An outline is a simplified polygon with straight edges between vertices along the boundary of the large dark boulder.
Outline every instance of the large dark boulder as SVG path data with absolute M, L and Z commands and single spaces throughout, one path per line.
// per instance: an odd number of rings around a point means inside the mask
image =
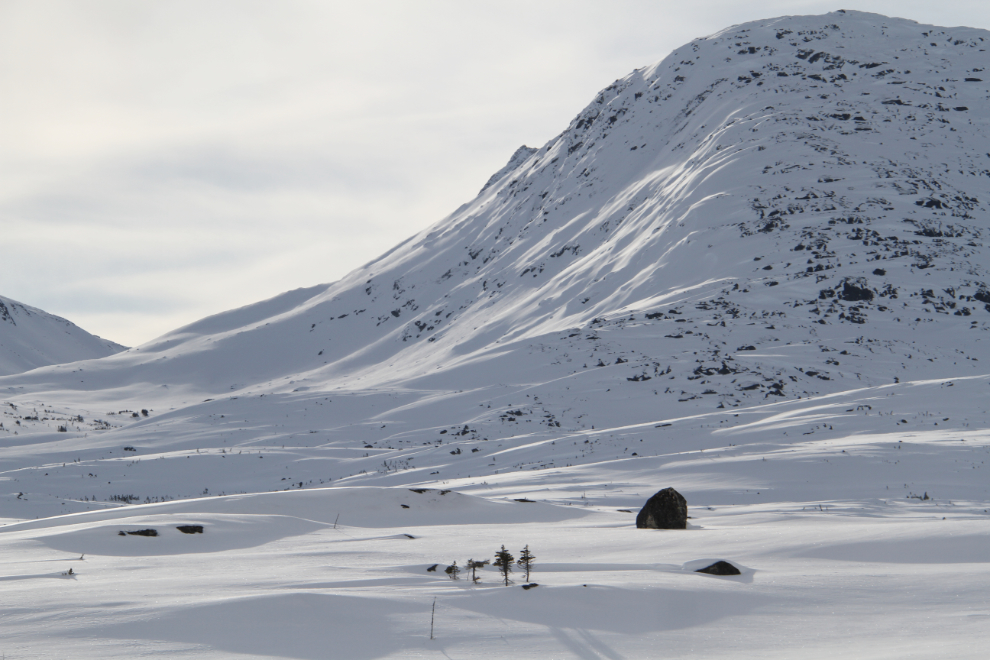
M 645 504 L 637 516 L 636 522 L 637 528 L 664 529 L 686 529 L 687 521 L 687 504 L 685 498 L 672 487 L 668 487 L 654 494 Z

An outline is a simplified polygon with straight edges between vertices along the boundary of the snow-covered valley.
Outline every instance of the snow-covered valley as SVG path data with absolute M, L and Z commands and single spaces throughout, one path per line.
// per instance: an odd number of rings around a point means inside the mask
M 433 657 L 652 658 L 659 652 L 679 657 L 979 657 L 986 642 L 985 519 L 932 509 L 892 502 L 886 510 L 791 511 L 772 504 L 694 510 L 691 528 L 680 533 L 637 530 L 629 524 L 630 515 L 605 508 L 493 502 L 465 495 L 450 508 L 442 501 L 455 495 L 382 488 L 354 493 L 333 489 L 187 501 L 114 511 L 109 515 L 17 525 L 4 532 L 5 646 L 10 657 L 244 657 L 327 658 Z M 442 566 L 492 554 L 503 543 L 515 552 L 527 543 L 537 556 L 533 590 L 500 586 L 498 573 L 487 566 L 478 585 L 446 578 Z M 727 557 L 744 571 L 737 577 L 712 577 L 691 572 L 716 557 Z M 159 537 L 118 536 L 120 530 L 159 529 Z M 183 535 L 173 527 L 193 523 L 205 526 L 204 534 Z M 436 603 L 433 641 L 429 632 L 434 599 Z M 440 561 L 441 571 L 426 571 Z
M 0 648 L 7 657 L 579 657 L 983 657 L 990 634 L 990 492 L 988 218 L 990 179 L 985 30 L 937 28 L 855 11 L 754 22 L 696 41 L 608 86 L 561 134 L 539 149 L 520 149 L 472 202 L 339 282 L 296 291 L 208 318 L 123 353 L 0 378 L 0 583 Z M 427 568 L 490 558 L 503 543 L 515 554 L 527 543 L 537 556 L 533 590 L 501 586 L 491 566 L 477 587 Z M 650 495 L 671 485 L 688 498 L 688 530 L 636 530 L 635 514 Z M 737 578 L 694 574 L 716 558 L 743 569 Z M 202 534 L 181 534 L 176 525 L 201 525 Z M 151 527 L 158 537 L 119 534 Z

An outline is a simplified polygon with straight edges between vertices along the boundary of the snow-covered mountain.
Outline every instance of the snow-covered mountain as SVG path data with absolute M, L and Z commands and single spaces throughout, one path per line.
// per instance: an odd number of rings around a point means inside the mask
M 0 375 L 10 375 L 49 365 L 101 358 L 126 350 L 123 346 L 90 334 L 67 320 L 8 298 L 0 297 Z
M 68 409 L 157 410 L 155 421 L 142 419 L 142 442 L 158 449 L 244 441 L 282 444 L 301 431 L 325 444 L 375 449 L 368 466 L 338 464 L 319 479 L 349 477 L 377 464 L 413 467 L 403 449 L 417 446 L 433 457 L 405 477 L 426 480 L 502 470 L 486 458 L 451 463 L 447 448 L 421 448 L 452 437 L 510 443 L 517 467 L 560 467 L 588 457 L 548 455 L 544 445 L 564 435 L 613 428 L 664 428 L 674 419 L 702 420 L 723 428 L 739 425 L 735 409 L 796 405 L 813 397 L 939 379 L 985 375 L 990 312 L 985 239 L 990 181 L 990 138 L 986 116 L 990 79 L 983 71 L 990 34 L 969 28 L 942 29 L 855 11 L 777 19 L 732 28 L 680 48 L 661 62 L 634 72 L 607 87 L 556 137 L 538 149 L 520 148 L 473 202 L 334 284 L 302 289 L 196 322 L 132 350 L 96 361 L 56 366 L 0 380 L 14 401 L 59 401 Z M 260 488 L 238 478 L 203 485 L 216 491 Z M 232 404 L 248 428 L 216 423 Z M 613 440 L 605 454 L 618 458 L 631 451 L 626 440 Z M 985 417 L 986 405 L 966 409 L 964 425 Z M 690 443 L 702 443 L 691 421 Z
M 822 377 L 880 384 L 912 368 L 918 342 L 937 353 L 940 345 L 976 348 L 990 303 L 983 246 L 990 161 L 985 108 L 990 80 L 984 81 L 985 32 L 968 29 L 943 30 L 854 11 L 820 17 L 778 19 L 736 28 L 686 45 L 658 64 L 636 71 L 606 88 L 561 134 L 538 150 L 521 149 L 478 197 L 447 218 L 333 285 L 300 290 L 195 323 L 100 365 L 114 384 L 147 378 L 217 392 L 291 379 L 340 387 L 401 382 L 504 355 L 540 336 L 563 350 L 580 346 L 593 362 L 611 355 L 602 344 L 555 336 L 566 331 L 596 332 L 621 342 L 633 327 L 657 336 L 654 344 L 622 369 L 626 372 L 696 352 L 703 371 L 729 362 L 782 396 L 834 389 Z M 853 357 L 835 366 L 824 356 L 802 358 L 816 376 L 794 375 L 758 358 L 763 345 L 801 342 L 810 345 L 850 336 L 888 342 L 889 366 L 864 374 Z M 757 355 L 739 355 L 742 345 L 754 345 Z M 733 400 L 735 387 L 718 393 Z
M 380 658 L 453 651 L 448 657 L 654 657 L 658 646 L 676 657 L 793 657 L 798 646 L 807 657 L 983 657 L 985 650 L 990 373 L 987 205 L 990 198 L 990 77 L 985 71 L 990 33 L 844 11 L 748 23 L 696 41 L 608 86 L 556 137 L 538 149 L 521 147 L 472 202 L 336 283 L 298 290 L 196 322 L 124 353 L 0 378 L 0 518 L 65 517 L 0 525 L 0 563 L 11 568 L 11 598 L 33 603 L 4 627 L 15 651 L 86 657 L 133 657 L 135 648 L 217 657 L 325 658 L 329 640 L 340 657 Z M 484 556 L 500 543 L 531 544 L 541 559 L 538 591 L 453 586 L 436 563 Z M 686 496 L 692 520 L 684 533 L 635 530 L 632 515 L 654 491 L 670 485 Z M 719 556 L 743 568 L 739 578 L 698 577 L 693 571 Z M 22 560 L 29 553 L 39 562 L 74 561 L 75 575 Z M 198 525 L 205 532 L 188 536 L 174 526 Z

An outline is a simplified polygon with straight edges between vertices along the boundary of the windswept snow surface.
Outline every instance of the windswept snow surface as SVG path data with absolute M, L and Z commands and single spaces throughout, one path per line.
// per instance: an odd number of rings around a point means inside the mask
M 16 374 L 36 368 L 51 365 L 105 357 L 127 349 L 123 346 L 88 333 L 67 320 L 8 298 L 0 297 L 0 376 Z
M 0 560 L 6 597 L 0 609 L 0 648 L 10 657 L 533 657 L 983 657 L 990 638 L 990 477 L 987 214 L 990 183 L 988 31 L 939 28 L 855 11 L 754 22 L 694 42 L 608 86 L 560 135 L 538 149 L 520 148 L 473 202 L 337 283 L 300 290 L 191 324 L 124 354 L 2 378 L 2 428 Z M 515 554 L 527 543 L 537 556 L 536 589 L 505 588 L 489 566 L 481 586 L 449 581 L 441 570 L 452 560 L 490 559 L 503 542 Z M 692 524 L 684 531 L 635 530 L 634 514 L 650 495 L 670 485 L 687 497 Z M 743 575 L 717 578 L 692 572 L 719 558 L 737 564 Z M 180 534 L 184 524 L 203 525 L 203 534 Z M 156 538 L 125 534 L 156 528 Z M 435 640 L 428 632 L 435 598 Z

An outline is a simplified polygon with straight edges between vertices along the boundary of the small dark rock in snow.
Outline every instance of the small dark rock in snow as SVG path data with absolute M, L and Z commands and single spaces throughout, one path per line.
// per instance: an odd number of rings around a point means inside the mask
M 181 525 L 176 527 L 179 531 L 185 534 L 202 534 L 204 531 L 204 527 L 201 525 Z
M 530 584 L 521 585 L 524 590 L 528 590 L 532 588 L 540 586 L 537 584 L 539 583 L 528 583 Z
M 427 572 L 435 572 L 438 566 L 438 564 L 433 564 L 433 565 L 427 568 Z
M 686 529 L 687 521 L 687 504 L 685 498 L 672 487 L 669 487 L 659 491 L 648 500 L 637 516 L 636 522 L 637 528 L 664 529 Z
M 141 536 L 154 537 L 158 536 L 157 530 L 149 528 L 149 529 L 130 531 L 125 532 L 128 535 L 136 535 Z M 119 534 L 123 535 L 123 531 Z
M 740 571 L 730 563 L 725 561 L 720 560 L 709 566 L 695 571 L 696 572 L 719 576 L 740 575 Z

